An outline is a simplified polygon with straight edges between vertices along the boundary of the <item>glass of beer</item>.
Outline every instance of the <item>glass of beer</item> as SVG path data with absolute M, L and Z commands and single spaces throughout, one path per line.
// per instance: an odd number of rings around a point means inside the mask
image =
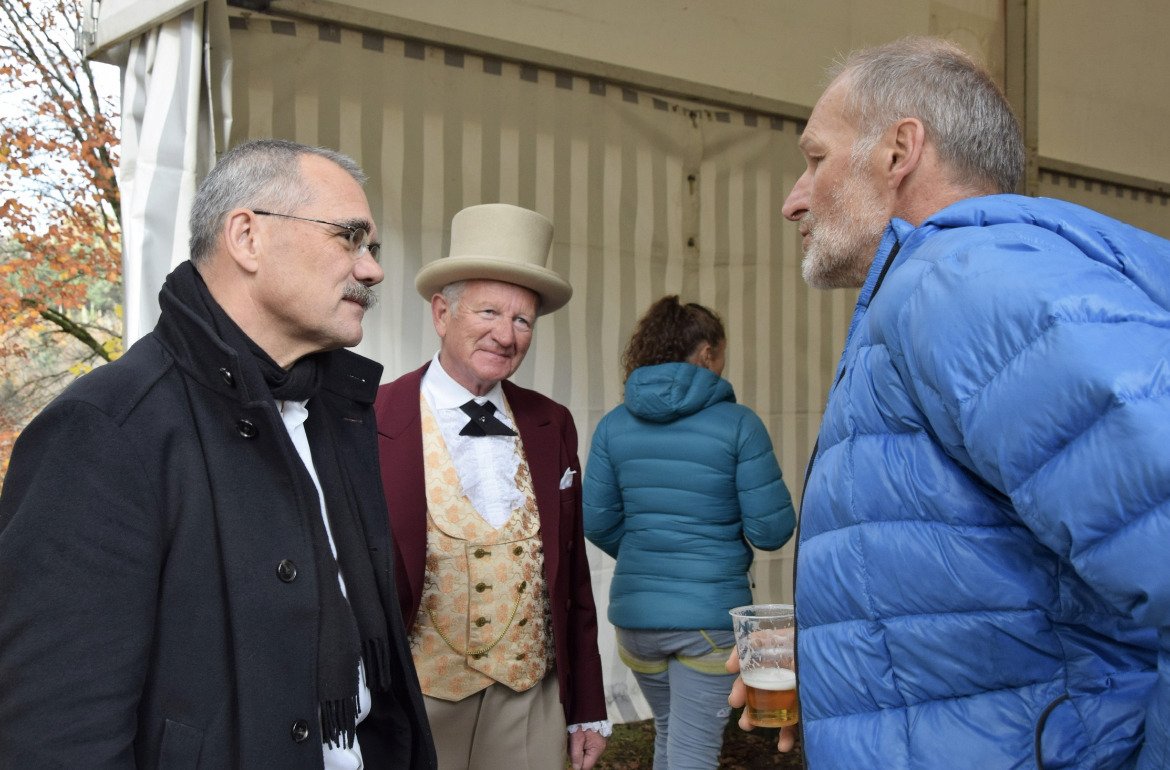
M 782 727 L 792 725 L 799 721 L 799 706 L 797 701 L 794 643 L 794 609 L 792 605 L 766 604 L 739 607 L 731 610 L 742 679 L 746 685 L 747 699 L 746 712 L 751 724 L 761 727 Z

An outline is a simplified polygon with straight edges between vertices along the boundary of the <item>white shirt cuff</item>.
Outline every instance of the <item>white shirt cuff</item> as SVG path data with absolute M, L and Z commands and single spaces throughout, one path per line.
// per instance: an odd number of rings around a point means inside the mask
M 582 730 L 591 730 L 600 733 L 601 737 L 608 738 L 612 733 L 612 724 L 608 719 L 603 721 L 575 724 L 568 727 L 569 734 Z

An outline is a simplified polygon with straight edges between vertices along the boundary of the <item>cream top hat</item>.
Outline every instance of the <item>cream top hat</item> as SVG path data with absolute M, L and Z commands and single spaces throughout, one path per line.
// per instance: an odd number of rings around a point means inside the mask
M 528 288 L 541 296 L 539 315 L 550 313 L 564 306 L 572 296 L 572 286 L 557 273 L 546 267 L 552 236 L 552 223 L 540 213 L 509 204 L 495 203 L 471 206 L 456 213 L 452 219 L 449 255 L 424 265 L 415 277 L 416 290 L 428 301 L 445 286 L 456 281 L 481 279 L 502 281 Z

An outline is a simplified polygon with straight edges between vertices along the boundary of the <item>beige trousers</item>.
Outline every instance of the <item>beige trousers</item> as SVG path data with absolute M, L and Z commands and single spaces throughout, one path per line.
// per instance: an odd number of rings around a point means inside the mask
M 460 701 L 455 702 L 423 696 L 438 757 L 438 770 L 564 770 L 567 757 L 567 731 L 556 673 L 550 673 L 540 683 L 526 691 L 518 693 L 499 683 Z

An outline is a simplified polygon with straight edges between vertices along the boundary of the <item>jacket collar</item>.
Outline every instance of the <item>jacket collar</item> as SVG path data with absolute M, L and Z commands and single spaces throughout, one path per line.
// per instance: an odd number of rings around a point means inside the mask
M 880 241 L 857 300 L 846 337 L 845 347 L 837 366 L 834 378 L 834 388 L 843 376 L 848 359 L 850 360 L 859 340 L 858 330 L 871 302 L 876 295 L 886 275 L 898 258 L 902 244 L 908 235 L 914 231 L 914 227 L 903 220 L 894 218 L 890 221 Z
M 217 335 L 212 325 L 195 310 L 186 304 L 164 283 L 159 295 L 160 318 L 155 328 L 155 334 L 180 368 L 195 381 L 223 396 L 246 403 L 261 400 L 272 400 L 269 390 L 249 351 L 237 351 Z M 323 375 L 321 388 L 348 399 L 367 404 L 373 404 L 383 366 L 348 350 L 334 350 L 322 356 Z M 195 271 L 190 261 L 179 264 L 167 280 L 183 271 Z
M 895 218 L 888 224 L 879 244 L 858 297 L 858 309 L 868 307 L 877 292 L 886 274 L 897 259 L 901 245 L 915 228 L 908 222 Z

